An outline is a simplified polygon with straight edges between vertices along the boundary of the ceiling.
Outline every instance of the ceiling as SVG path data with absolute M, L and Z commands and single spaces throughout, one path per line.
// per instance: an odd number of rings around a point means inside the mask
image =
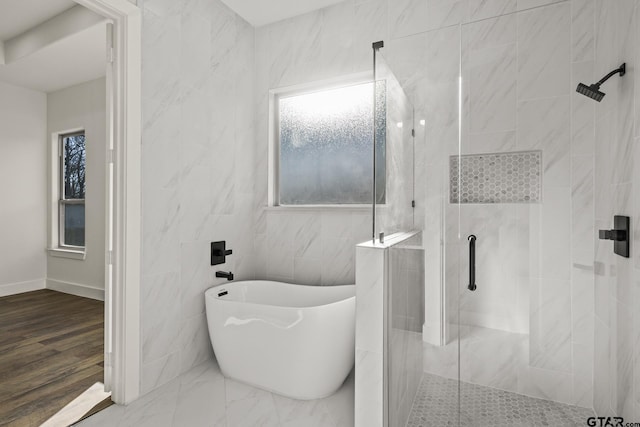
M 106 66 L 106 20 L 96 24 L 72 31 L 27 55 L 7 64 L 0 63 L 0 81 L 27 88 L 44 92 L 51 92 L 105 76 Z M 30 30 L 37 31 L 43 23 L 78 5 L 72 0 L 0 0 L 0 43 L 5 42 Z
M 51 92 L 105 76 L 106 66 L 106 24 L 102 23 L 63 39 L 19 60 L 8 65 L 0 65 L 0 81 L 44 92 Z
M 251 24 L 256 27 L 279 21 L 284 19 L 303 14 L 329 6 L 345 0 L 222 0 L 226 5 Z
M 68 9 L 77 4 L 72 0 L 0 0 L 0 40 L 4 41 L 38 25 Z

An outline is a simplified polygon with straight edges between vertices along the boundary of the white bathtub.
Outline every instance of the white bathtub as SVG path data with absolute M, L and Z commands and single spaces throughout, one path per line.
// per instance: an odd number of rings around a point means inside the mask
M 294 285 L 270 281 L 240 281 L 209 289 L 205 293 L 207 319 L 210 337 L 217 360 L 224 375 L 233 379 L 292 398 L 304 400 L 321 398 L 333 394 L 342 384 L 354 365 L 355 340 L 355 285 L 341 286 L 310 286 Z

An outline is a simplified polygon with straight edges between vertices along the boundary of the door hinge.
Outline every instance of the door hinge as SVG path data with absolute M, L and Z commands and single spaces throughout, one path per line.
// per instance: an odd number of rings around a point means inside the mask
M 415 208 L 416 207 L 416 203 L 415 200 L 412 200 L 411 204 L 412 208 Z
M 108 251 L 107 254 L 107 263 L 108 265 L 112 265 L 113 263 L 113 251 Z
M 106 30 L 107 28 L 107 34 L 106 59 L 107 63 L 113 63 L 114 61 L 114 37 L 113 24 L 111 23 L 107 23 Z
M 113 352 L 108 352 L 106 353 L 105 354 L 105 358 L 104 362 L 105 366 L 111 367 L 112 365 Z
M 414 136 L 415 138 L 415 129 L 412 129 L 411 133 L 413 138 Z
M 115 150 L 111 149 L 109 149 L 107 155 L 107 162 L 112 164 L 115 163 Z

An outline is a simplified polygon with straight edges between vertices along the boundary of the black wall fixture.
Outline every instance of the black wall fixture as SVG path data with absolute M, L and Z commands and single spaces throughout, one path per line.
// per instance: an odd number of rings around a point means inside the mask
M 619 76 L 624 76 L 626 72 L 626 63 L 623 63 L 619 68 L 614 70 L 609 73 L 596 83 L 589 85 L 583 83 L 579 83 L 576 89 L 577 92 L 599 102 L 602 100 L 605 95 L 606 94 L 600 91 L 600 86 L 610 78 L 616 74 L 619 74 Z
M 468 236 L 469 246 L 469 279 L 468 288 L 470 291 L 474 291 L 477 289 L 476 280 L 476 268 L 475 257 L 476 245 L 475 245 L 477 238 L 474 234 Z
M 226 250 L 226 241 L 211 242 L 211 265 L 215 265 L 222 264 L 226 262 L 226 256 L 231 255 L 233 250 Z
M 214 275 L 218 278 L 225 278 L 229 281 L 230 281 L 234 280 L 234 276 L 232 272 L 218 271 Z M 219 293 L 218 296 L 221 296 Z
M 624 257 L 629 258 L 630 250 L 629 237 L 630 239 L 630 217 L 626 216 L 620 216 L 616 215 L 614 218 L 614 228 L 611 230 L 599 230 L 599 239 L 604 240 L 614 240 L 614 253 Z

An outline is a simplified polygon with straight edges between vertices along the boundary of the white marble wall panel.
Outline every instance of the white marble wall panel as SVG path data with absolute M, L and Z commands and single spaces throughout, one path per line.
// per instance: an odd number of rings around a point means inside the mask
M 473 293 L 465 289 L 468 283 L 468 245 L 463 243 L 460 252 L 456 258 L 457 267 L 461 273 L 459 319 L 462 324 L 473 325 L 521 333 L 528 333 L 528 311 L 520 311 L 518 305 L 517 268 L 519 259 L 527 256 L 527 252 L 519 253 L 517 242 L 517 225 L 516 206 L 495 204 L 481 205 L 461 205 L 461 216 L 460 231 L 463 236 L 474 234 L 479 237 L 476 243 L 476 261 L 477 271 L 476 282 L 482 291 Z
M 387 329 L 388 351 L 387 355 L 388 379 L 389 418 L 392 425 L 406 425 L 422 376 L 423 358 L 422 341 L 422 329 L 424 313 L 424 274 L 425 254 L 422 245 L 422 235 L 419 234 L 391 247 L 388 251 L 389 280 L 387 298 Z
M 428 18 L 427 3 L 425 0 L 401 0 L 399 1 L 389 1 L 390 6 L 388 15 L 389 35 L 392 38 L 398 38 L 426 31 Z
M 516 11 L 517 0 L 468 0 L 468 17 L 471 22 L 512 13 Z
M 523 101 L 518 104 L 518 148 L 524 150 L 543 149 L 543 183 L 545 188 L 562 186 L 569 187 L 571 171 L 570 146 L 571 123 L 570 118 L 571 111 L 570 100 L 568 96 L 549 98 L 542 98 L 534 100 Z
M 356 327 L 355 426 L 385 426 L 384 416 L 390 417 L 394 425 L 405 424 L 421 379 L 422 367 L 422 335 L 423 311 L 424 255 L 420 234 L 382 243 L 364 243 L 357 246 L 356 299 Z M 388 412 L 383 408 L 388 395 Z
M 570 90 L 571 38 L 571 3 L 563 2 L 551 6 L 524 11 L 518 14 L 518 99 L 521 100 L 553 96 L 568 95 Z
M 386 249 L 370 247 L 357 246 L 356 299 L 356 328 L 355 425 L 359 427 L 384 425 L 383 421 L 384 373 L 384 338 L 385 300 L 384 295 L 385 289 Z
M 637 254 L 628 260 L 613 254 L 610 242 L 596 241 L 595 252 L 595 273 L 594 384 L 594 407 L 598 415 L 616 415 L 631 419 L 639 415 L 638 397 L 638 338 L 639 323 L 632 313 L 638 300 L 638 271 Z M 638 218 L 638 172 L 637 141 L 633 139 L 638 127 L 638 80 L 634 68 L 622 78 L 617 78 L 603 89 L 607 95 L 601 104 L 596 106 L 595 139 L 595 229 L 611 228 L 612 215 L 629 215 L 633 220 Z M 638 22 L 638 1 L 614 1 L 595 1 L 595 12 L 596 20 L 594 77 L 599 78 L 600 74 L 622 62 L 637 64 Z M 638 233 L 634 231 L 632 245 L 638 240 Z
M 218 269 L 233 270 L 237 278 L 253 277 L 253 133 L 254 29 L 220 2 L 146 0 L 143 5 L 143 54 L 142 87 L 143 109 L 142 174 L 143 178 L 142 319 L 142 390 L 145 394 L 212 356 L 204 311 L 204 291 L 222 280 L 213 278 L 216 269 L 209 265 L 209 241 L 226 240 L 234 255 Z
M 571 242 L 572 265 L 571 278 L 572 354 L 573 382 L 573 395 L 575 403 L 580 406 L 593 407 L 594 389 L 594 311 L 595 301 L 594 256 L 595 219 L 594 212 L 594 176 L 595 104 L 586 98 L 574 92 L 571 96 L 572 108 L 572 129 L 571 158 L 572 165 L 571 184 L 572 221 Z M 573 63 L 572 87 L 580 81 L 593 81 L 593 47 L 589 47 L 590 55 L 583 55 L 584 38 L 594 38 L 589 33 L 594 32 L 584 22 L 584 16 L 577 13 L 577 8 L 591 8 L 586 2 L 572 2 L 574 26 L 573 31 L 573 60 L 588 60 Z M 593 13 L 587 10 L 588 15 Z
M 595 0 L 571 0 L 572 18 L 571 30 L 572 38 L 572 62 L 580 62 L 593 60 L 595 55 Z
M 596 105 L 588 98 L 575 92 L 571 94 L 572 120 L 572 131 L 571 156 L 593 156 L 595 148 L 595 113 Z M 585 82 L 595 81 L 594 64 L 594 60 L 572 63 L 572 86 L 577 87 L 578 83 Z

